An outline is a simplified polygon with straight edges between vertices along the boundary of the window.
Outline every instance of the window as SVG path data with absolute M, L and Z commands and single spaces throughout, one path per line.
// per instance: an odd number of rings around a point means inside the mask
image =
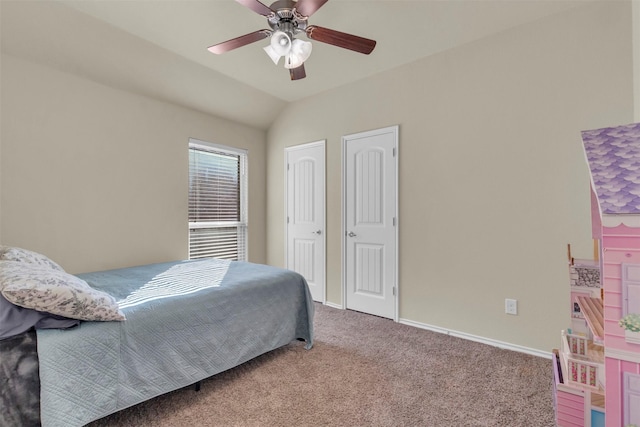
M 246 171 L 247 151 L 189 139 L 189 259 L 212 257 L 233 260 L 246 260 L 247 232 L 247 175 Z

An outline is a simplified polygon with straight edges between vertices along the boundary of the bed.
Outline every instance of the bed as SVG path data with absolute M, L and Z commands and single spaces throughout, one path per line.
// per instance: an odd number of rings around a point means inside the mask
M 40 419 L 43 426 L 79 426 L 165 393 L 191 385 L 298 339 L 306 341 L 306 348 L 311 348 L 313 341 L 313 303 L 305 279 L 293 271 L 257 264 L 211 259 L 164 263 L 77 275 L 94 289 L 113 295 L 126 321 L 85 321 L 70 329 L 37 329 L 37 379 L 22 381 L 40 389 Z M 18 352 L 33 352 L 33 332 L 27 332 L 10 340 L 0 341 L 0 359 L 5 363 Z M 14 392 L 13 400 L 3 395 L 5 406 L 16 400 Z

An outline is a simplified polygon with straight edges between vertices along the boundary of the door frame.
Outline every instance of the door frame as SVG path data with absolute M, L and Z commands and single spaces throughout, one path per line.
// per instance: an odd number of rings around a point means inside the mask
M 395 271 L 395 311 L 393 321 L 399 322 L 399 307 L 400 293 L 399 270 L 399 225 L 400 227 L 399 214 L 399 124 L 387 127 L 342 136 L 341 151 L 342 156 L 341 175 L 341 240 L 341 266 L 342 308 L 347 309 L 347 271 L 346 250 L 347 242 L 346 238 L 347 232 L 346 198 L 347 190 L 346 186 L 347 150 L 347 144 L 349 140 L 359 138 L 391 132 L 394 136 L 396 144 L 395 145 L 394 161 L 396 166 L 395 171 L 395 211 L 394 215 L 396 219 L 395 227 L 395 244 L 396 248 L 394 261 L 396 266 Z
M 284 246 L 285 266 L 289 269 L 289 244 L 288 234 L 289 229 L 288 224 L 288 209 L 289 195 L 288 186 L 289 182 L 288 165 L 288 156 L 289 152 L 302 149 L 311 148 L 317 146 L 322 146 L 325 166 L 324 177 L 322 188 L 323 209 L 324 211 L 322 227 L 323 232 L 321 236 L 323 243 L 323 250 L 321 254 L 322 258 L 323 280 L 322 293 L 320 301 L 323 305 L 327 303 L 327 271 L 326 267 L 327 263 L 326 255 L 327 251 L 326 222 L 327 213 L 326 206 L 327 202 L 326 197 L 326 140 L 322 140 L 286 147 L 284 148 L 284 196 L 284 234 L 285 242 Z

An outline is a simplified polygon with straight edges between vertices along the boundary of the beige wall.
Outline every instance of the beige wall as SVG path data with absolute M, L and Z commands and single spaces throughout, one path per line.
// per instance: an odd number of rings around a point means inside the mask
M 2 242 L 2 229 L 1 225 L 2 221 L 2 198 L 3 200 L 2 193 L 2 175 L 1 171 L 2 161 L 2 138 L 3 140 L 2 132 L 2 128 L 0 128 L 0 242 Z M 0 55 L 0 101 L 2 98 L 2 85 L 1 81 L 2 69 L 2 55 Z M 0 102 L 0 119 L 2 116 L 2 102 Z M 0 125 L 2 124 L 0 121 Z
M 640 122 L 640 1 L 636 0 L 632 2 L 633 41 L 634 75 L 634 122 Z
M 265 132 L 173 105 L 105 86 L 74 76 L 2 54 L 1 86 L 2 90 L 2 155 L 0 171 L 2 213 L 0 224 L 2 243 L 31 249 L 46 254 L 73 273 L 121 267 L 186 258 L 188 251 L 187 206 L 188 174 L 188 137 L 249 149 L 250 261 L 266 262 L 265 227 L 266 185 Z
M 589 177 L 581 147 L 580 130 L 627 123 L 633 119 L 633 106 L 630 3 L 591 4 L 485 39 L 291 105 L 281 114 L 268 132 L 268 263 L 284 266 L 284 203 L 283 148 L 319 139 L 327 139 L 327 273 L 329 302 L 341 304 L 341 135 L 398 124 L 400 128 L 400 247 L 400 318 L 545 351 L 558 345 L 560 329 L 567 327 L 569 302 L 566 245 L 572 243 L 576 257 L 592 256 L 589 210 Z M 519 299 L 519 316 L 504 315 L 504 298 Z
M 322 139 L 327 139 L 327 187 L 328 301 L 341 304 L 340 238 L 340 193 L 341 135 L 400 124 L 400 318 L 547 351 L 558 343 L 558 330 L 567 326 L 567 294 L 566 243 L 572 243 L 577 257 L 590 257 L 588 176 L 580 145 L 579 130 L 629 122 L 640 117 L 640 88 L 638 68 L 639 28 L 628 17 L 640 14 L 638 4 L 608 1 L 607 5 L 589 5 L 452 50 L 292 105 L 273 123 L 267 139 L 262 131 L 102 85 L 6 55 L 1 57 L 0 242 L 44 252 L 73 273 L 184 258 L 187 252 L 186 206 L 187 168 L 186 144 L 189 137 L 246 148 L 250 150 L 250 260 L 284 266 L 284 147 Z M 518 298 L 520 314 L 514 317 L 503 314 L 505 297 Z

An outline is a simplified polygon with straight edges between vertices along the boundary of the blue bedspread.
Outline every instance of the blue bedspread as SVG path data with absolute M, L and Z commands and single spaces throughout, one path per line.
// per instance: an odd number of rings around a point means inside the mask
M 78 275 L 93 287 L 108 292 L 116 298 L 127 320 L 123 322 L 84 322 L 73 330 L 38 330 L 38 354 L 40 362 L 41 402 L 42 426 L 80 426 L 109 414 L 173 390 L 184 387 L 238 365 L 299 338 L 304 339 L 309 349 L 313 341 L 313 303 L 305 280 L 298 274 L 284 269 L 249 263 L 208 259 L 166 263 Z

